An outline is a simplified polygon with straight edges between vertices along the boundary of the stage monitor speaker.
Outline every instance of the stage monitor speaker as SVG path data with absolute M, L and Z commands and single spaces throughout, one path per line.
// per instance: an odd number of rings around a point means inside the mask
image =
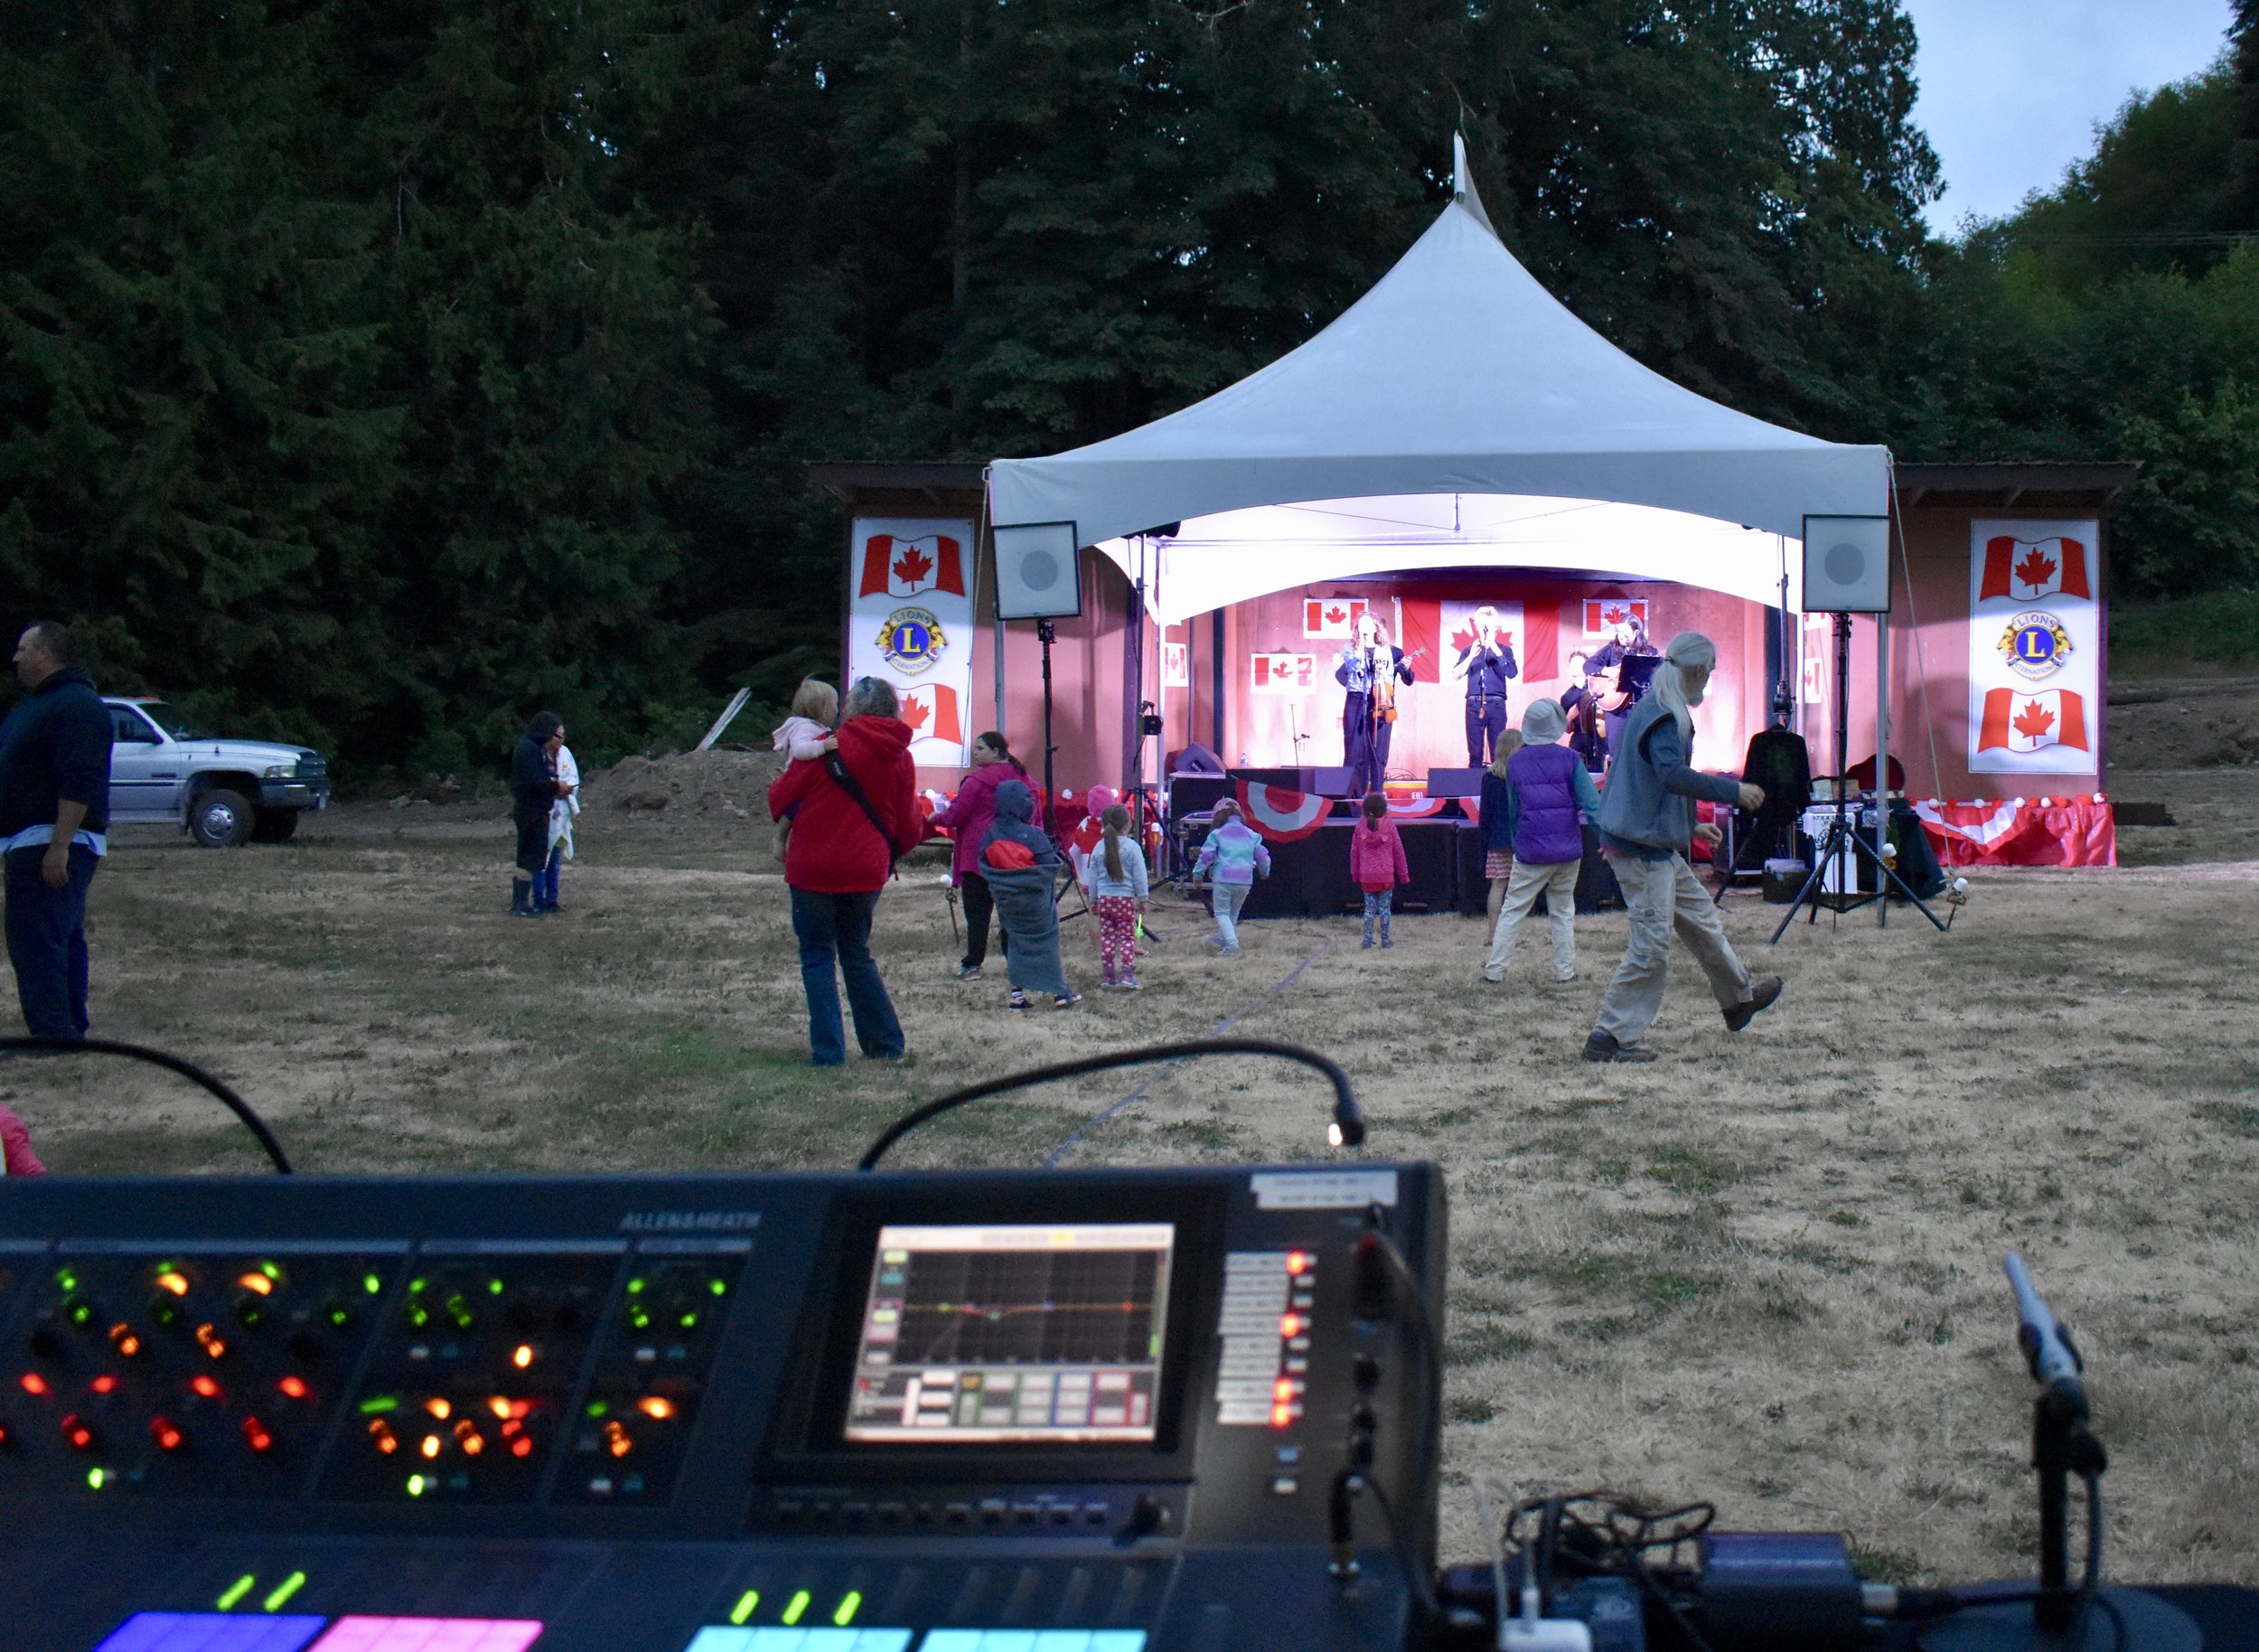
M 1482 790 L 1481 782 L 1486 770 L 1482 767 L 1452 767 L 1448 768 L 1432 768 L 1427 773 L 1426 792 L 1430 799 L 1479 797 Z
M 1295 791 L 1304 790 L 1304 771 L 1296 767 L 1237 767 L 1228 771 L 1233 780 Z
M 1335 798 L 1344 798 L 1356 795 L 1353 782 L 1353 770 L 1346 766 L 1306 767 L 1298 771 L 1300 778 L 1299 789 L 1306 793 Z
M 1890 609 L 1889 520 L 1887 516 L 1808 516 L 1804 517 L 1804 575 L 1803 610 L 1807 613 L 1886 613 Z
M 1169 783 L 1169 803 L 1171 818 L 1208 811 L 1214 803 L 1233 791 L 1233 783 L 1227 775 L 1198 774 L 1172 774 Z
M 996 574 L 996 616 L 1005 620 L 1073 617 L 1082 613 L 1077 524 L 1070 521 L 996 526 L 991 532 Z

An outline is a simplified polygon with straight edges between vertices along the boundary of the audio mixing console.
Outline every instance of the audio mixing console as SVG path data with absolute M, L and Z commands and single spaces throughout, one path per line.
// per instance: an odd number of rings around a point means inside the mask
M 0 1646 L 25 1652 L 1102 1652 L 1400 1647 L 1410 1612 L 1405 1566 L 1432 1567 L 1437 1370 L 1424 1325 L 1440 1319 L 1442 1179 L 1430 1165 L 1333 1169 L 563 1178 L 42 1180 L 8 1186 L 0 1227 Z M 1335 1564 L 1345 1470 L 1375 1488 L 1349 1510 L 1354 1573 Z M 1409 1267 L 1397 1274 L 1372 1266 L 1376 1221 Z

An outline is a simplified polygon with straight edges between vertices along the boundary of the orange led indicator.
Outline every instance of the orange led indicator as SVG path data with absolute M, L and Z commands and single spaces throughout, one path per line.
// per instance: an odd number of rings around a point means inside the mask
M 467 1456 L 477 1456 L 483 1452 L 485 1442 L 470 1419 L 466 1418 L 458 1422 L 454 1431 L 458 1445 Z
M 27 1393 L 35 1396 L 45 1396 L 50 1391 L 49 1384 L 42 1375 L 35 1372 L 26 1372 L 20 1379 L 21 1387 Z
M 604 1431 L 609 1452 L 615 1458 L 623 1458 L 632 1450 L 633 1443 L 623 1425 L 616 1419 L 605 1423 Z
M 262 1297 L 270 1295 L 275 1288 L 274 1281 L 262 1272 L 253 1271 L 241 1275 L 236 1282 L 239 1287 Z
M 195 1394 L 203 1398 L 211 1399 L 220 1397 L 221 1392 L 217 1381 L 206 1375 L 199 1375 L 191 1380 L 190 1386 Z
M 150 1426 L 151 1433 L 162 1450 L 169 1452 L 180 1449 L 185 1441 L 181 1431 L 162 1415 L 152 1418 Z
M 645 1396 L 637 1403 L 637 1410 L 656 1420 L 669 1420 L 676 1414 L 676 1408 L 672 1402 L 661 1395 L 654 1394 Z
M 130 1358 L 137 1356 L 142 1347 L 140 1340 L 127 1322 L 120 1322 L 110 1328 L 109 1338 L 120 1356 Z
M 257 1417 L 247 1416 L 240 1426 L 246 1442 L 254 1452 L 263 1453 L 270 1450 L 274 1442 L 272 1435 Z
M 194 1333 L 195 1338 L 210 1357 L 215 1360 L 221 1358 L 226 1354 L 226 1343 L 217 1334 L 212 1324 L 206 1323 L 197 1326 Z
M 278 1391 L 287 1397 L 297 1400 L 307 1398 L 310 1389 L 304 1380 L 295 1375 L 284 1376 L 277 1384 Z
M 439 1454 L 443 1445 L 437 1435 L 426 1435 L 422 1441 L 418 1449 L 422 1456 L 427 1459 L 436 1459 Z
M 114 1391 L 117 1385 L 117 1379 L 114 1375 L 104 1373 L 91 1379 L 89 1385 L 91 1392 L 97 1394 L 107 1394 Z
M 535 1356 L 534 1351 L 530 1345 L 519 1345 L 513 1351 L 511 1356 L 512 1365 L 521 1370 L 528 1368 L 533 1362 Z
M 190 1290 L 189 1281 L 181 1273 L 173 1270 L 167 1270 L 155 1276 L 155 1284 L 163 1291 L 175 1296 L 184 1296 Z
M 1291 1312 L 1282 1315 L 1279 1323 L 1279 1335 L 1285 1338 L 1291 1338 L 1302 1334 L 1306 1323 L 1299 1315 Z
M 398 1448 L 398 1441 L 394 1431 L 382 1418 L 371 1419 L 368 1431 L 377 1450 L 383 1455 L 393 1455 Z
M 521 1459 L 530 1454 L 533 1443 L 530 1437 L 521 1435 L 513 1441 L 511 1448 L 512 1455 Z
M 1311 1258 L 1307 1252 L 1297 1250 L 1289 1252 L 1286 1261 L 1286 1268 L 1289 1275 L 1298 1275 L 1307 1272 L 1311 1264 Z
M 1291 1423 L 1293 1417 L 1293 1408 L 1289 1403 L 1280 1403 L 1273 1404 L 1271 1413 L 1271 1424 L 1274 1428 L 1284 1429 Z
M 444 1397 L 435 1396 L 426 1400 L 425 1408 L 430 1415 L 438 1420 L 445 1420 L 452 1415 L 451 1403 Z
M 1282 1403 L 1291 1403 L 1295 1393 L 1295 1385 L 1291 1378 L 1281 1377 L 1274 1383 L 1274 1401 Z

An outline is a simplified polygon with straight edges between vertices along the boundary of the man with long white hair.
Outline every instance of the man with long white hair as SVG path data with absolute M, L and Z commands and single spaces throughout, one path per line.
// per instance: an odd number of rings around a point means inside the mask
M 1630 711 L 1615 754 L 1597 823 L 1628 910 L 1631 930 L 1626 953 L 1608 986 L 1583 1056 L 1593 1062 L 1651 1062 L 1655 1055 L 1637 1045 L 1659 1012 L 1668 973 L 1670 940 L 1674 928 L 1700 962 L 1730 1032 L 1738 1032 L 1780 995 L 1779 978 L 1753 981 L 1723 933 L 1714 902 L 1690 866 L 1685 853 L 1694 837 L 1714 845 L 1721 836 L 1718 827 L 1695 821 L 1695 798 L 1756 811 L 1765 800 L 1761 787 L 1695 771 L 1689 763 L 1693 732 L 1691 708 L 1701 703 L 1716 662 L 1715 644 L 1698 632 L 1674 636 L 1652 678 L 1649 694 Z

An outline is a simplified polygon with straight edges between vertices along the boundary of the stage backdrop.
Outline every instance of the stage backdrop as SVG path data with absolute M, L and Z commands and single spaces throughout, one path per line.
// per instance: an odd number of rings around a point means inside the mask
M 2096 774 L 2101 729 L 2098 525 L 2095 521 L 1977 519 L 1971 523 L 1970 708 L 1968 766 L 1973 773 L 2090 775 Z
M 902 699 L 902 716 L 914 732 L 911 754 L 920 766 L 961 766 L 972 729 L 971 666 L 974 635 L 970 585 L 975 564 L 974 529 L 970 520 L 858 517 L 854 519 L 849 542 L 849 622 L 848 681 L 867 674 L 890 681 Z

